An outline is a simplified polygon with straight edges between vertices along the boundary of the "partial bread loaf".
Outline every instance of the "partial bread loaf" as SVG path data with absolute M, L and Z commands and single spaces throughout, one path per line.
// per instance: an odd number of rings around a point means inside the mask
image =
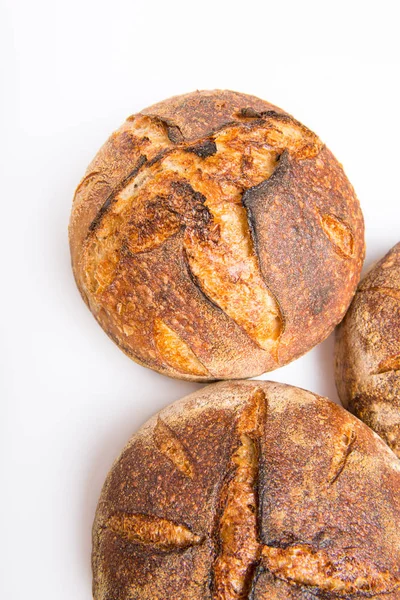
M 287 600 L 381 598 L 385 600 L 400 600 L 400 462 L 379 437 L 360 421 L 332 402 L 297 388 L 270 382 L 225 382 L 209 386 L 169 406 L 147 422 L 132 438 L 108 475 L 98 506 L 93 531 L 94 600 Z
M 344 405 L 377 432 L 400 458 L 400 242 L 367 274 L 360 284 L 349 310 L 337 331 L 336 352 L 336 382 L 339 395 Z
M 70 226 L 70 241 L 74 274 L 82 295 L 105 332 L 134 360 L 169 376 L 198 380 L 250 377 L 276 368 L 296 358 L 324 339 L 342 318 L 357 286 L 364 254 L 363 219 L 354 191 L 335 158 L 312 132 L 278 108 L 252 96 L 226 91 L 195 92 L 166 100 L 131 117 L 109 139 L 92 162 L 75 195 Z

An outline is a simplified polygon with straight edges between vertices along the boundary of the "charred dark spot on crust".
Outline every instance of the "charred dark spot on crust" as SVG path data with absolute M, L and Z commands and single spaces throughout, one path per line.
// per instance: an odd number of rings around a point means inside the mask
M 248 600 L 256 600 L 256 588 L 258 581 L 259 577 L 265 572 L 265 568 L 259 563 L 257 563 L 252 574 L 252 578 L 249 584 L 248 596 Z
M 275 170 L 271 176 L 257 185 L 245 190 L 242 195 L 242 203 L 246 210 L 250 233 L 252 240 L 255 253 L 258 262 L 266 284 L 265 276 L 261 267 L 256 220 L 254 213 L 255 206 L 262 204 L 263 210 L 263 214 L 265 215 L 273 201 L 273 197 L 269 190 L 274 187 L 282 178 L 289 167 L 289 153 L 285 150 L 282 154 L 278 156 L 278 164 Z
M 269 179 L 268 179 L 255 186 L 252 187 L 245 190 L 242 195 L 242 203 L 246 210 L 247 218 L 249 226 L 249 229 L 257 258 L 259 261 L 259 250 L 255 219 L 254 215 L 252 211 L 252 205 L 258 201 L 262 201 L 265 191 L 268 186 Z
M 206 198 L 203 194 L 194 190 L 194 188 L 186 181 L 176 181 L 171 184 L 174 194 L 180 199 L 184 200 L 183 222 L 185 226 L 190 228 L 201 240 L 209 239 L 210 235 L 210 225 L 213 219 L 212 215 L 208 208 L 205 206 Z
M 118 186 L 117 185 L 101 207 L 96 216 L 92 222 L 89 227 L 89 232 L 93 232 L 99 225 L 104 215 L 109 209 L 114 202 L 118 193 L 121 191 L 130 180 L 137 176 L 138 173 L 143 166 L 147 162 L 147 158 L 145 155 L 141 155 L 133 170 L 130 172 L 126 178 L 122 180 Z
M 183 181 L 177 180 L 179 181 L 172 182 L 172 188 L 180 195 L 193 197 L 198 201 L 203 204 L 206 199 L 204 195 L 199 192 L 196 192 L 189 182 L 182 180 Z
M 122 131 L 122 132 L 115 134 L 118 141 L 118 149 L 124 153 L 129 154 L 137 148 L 137 138 L 129 131 Z
M 146 155 L 141 155 L 135 167 L 130 173 L 124 181 L 123 186 L 129 181 L 136 176 L 143 165 L 147 162 L 147 158 Z
M 184 141 L 184 137 L 179 127 L 175 125 L 171 126 L 167 126 L 167 133 L 170 140 L 171 141 L 176 144 L 181 142 Z
M 277 117 L 286 116 L 280 114 L 273 110 L 265 111 L 257 111 L 251 107 L 244 107 L 237 112 L 237 116 L 243 118 L 251 118 L 260 119 L 264 117 Z
M 297 544 L 306 544 L 306 542 L 290 531 L 284 530 L 280 532 L 278 538 L 263 539 L 263 545 L 272 548 L 276 548 L 285 549 Z
M 151 160 L 147 162 L 147 167 L 151 167 L 152 166 L 163 159 L 164 157 L 168 155 L 171 151 L 170 149 L 165 149 L 167 150 L 163 150 L 156 154 Z
M 260 118 L 262 114 L 254 109 L 255 108 L 250 107 L 244 107 L 246 108 L 242 108 L 237 112 L 237 116 L 241 117 L 250 118 Z
M 251 211 L 253 203 L 264 202 L 267 191 L 279 180 L 283 177 L 284 172 L 288 171 L 289 165 L 289 153 L 285 150 L 277 159 L 278 163 L 277 167 L 271 176 L 257 185 L 245 190 L 242 196 L 242 202 L 246 209 Z
M 217 153 L 217 147 L 215 141 L 211 139 L 207 139 L 200 143 L 189 147 L 184 149 L 186 152 L 193 153 L 202 158 L 206 158 L 213 155 Z

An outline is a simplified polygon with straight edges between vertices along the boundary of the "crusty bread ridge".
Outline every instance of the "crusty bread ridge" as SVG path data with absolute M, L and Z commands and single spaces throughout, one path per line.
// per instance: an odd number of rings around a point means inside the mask
M 252 96 L 217 90 L 197 92 L 172 98 L 133 115 L 108 140 L 89 167 L 76 192 L 70 222 L 70 246 L 75 279 L 85 301 L 107 334 L 134 360 L 167 375 L 198 381 L 250 377 L 278 367 L 300 356 L 325 338 L 342 318 L 357 286 L 364 255 L 363 222 L 358 200 L 339 163 L 313 133 L 279 108 Z

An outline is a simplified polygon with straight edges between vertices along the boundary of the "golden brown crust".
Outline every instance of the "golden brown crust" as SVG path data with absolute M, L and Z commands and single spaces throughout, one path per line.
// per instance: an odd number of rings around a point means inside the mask
M 389 251 L 389 252 L 361 281 L 353 301 L 343 321 L 337 330 L 336 349 L 336 383 L 341 400 L 345 406 L 365 422 L 384 439 L 396 454 L 400 457 L 400 242 Z
M 130 117 L 97 154 L 76 192 L 70 223 L 70 241 L 73 268 L 78 287 L 98 322 L 123 351 L 140 363 L 171 376 L 197 380 L 249 377 L 271 370 L 298 357 L 326 337 L 345 312 L 357 283 L 364 255 L 363 220 L 357 199 L 339 164 L 313 133 L 278 108 L 254 97 L 227 91 L 195 92 L 167 100 Z
M 213 600 L 350 599 L 379 597 L 388 600 L 399 600 L 400 596 L 400 461 L 370 429 L 338 406 L 306 391 L 276 383 L 258 382 L 227 382 L 209 386 L 169 406 L 143 426 L 133 437 L 112 468 L 102 492 L 93 529 L 94 600 Z

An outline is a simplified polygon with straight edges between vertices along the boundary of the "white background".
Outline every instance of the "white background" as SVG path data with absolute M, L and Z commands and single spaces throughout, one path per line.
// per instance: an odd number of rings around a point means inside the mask
M 0 598 L 6 600 L 86 600 L 91 597 L 90 532 L 97 499 L 108 468 L 132 433 L 154 412 L 200 386 L 169 379 L 134 364 L 118 350 L 97 325 L 77 293 L 70 269 L 67 230 L 70 207 L 75 188 L 94 154 L 107 137 L 127 116 L 156 101 L 195 89 L 228 88 L 257 95 L 286 109 L 320 135 L 342 163 L 359 196 L 366 219 L 367 267 L 400 239 L 399 176 L 400 100 L 397 2 L 350 1 L 242 2 L 111 0 L 2 0 L 0 11 L 1 101 L 1 297 L 1 449 Z M 332 337 L 296 362 L 267 376 L 272 379 L 294 384 L 337 399 L 332 379 Z

